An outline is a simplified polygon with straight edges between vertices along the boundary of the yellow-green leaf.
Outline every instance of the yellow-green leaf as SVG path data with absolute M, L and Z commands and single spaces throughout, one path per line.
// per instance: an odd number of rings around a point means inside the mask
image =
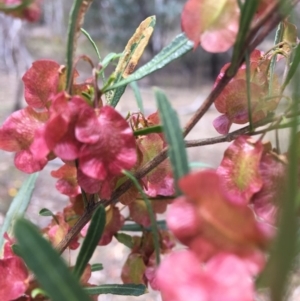
M 156 21 L 155 16 L 150 16 L 142 22 L 136 30 L 134 34 L 130 39 L 127 44 L 122 55 L 119 60 L 118 64 L 115 71 L 115 79 L 113 85 L 124 79 L 128 77 L 135 69 L 146 47 L 153 32 Z M 107 103 L 115 107 L 119 100 L 125 90 L 125 87 L 121 87 L 114 90 L 107 99 Z

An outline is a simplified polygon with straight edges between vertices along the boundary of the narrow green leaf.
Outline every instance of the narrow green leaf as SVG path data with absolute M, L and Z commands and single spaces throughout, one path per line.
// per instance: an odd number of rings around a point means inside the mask
M 168 151 L 173 170 L 173 173 L 176 184 L 177 193 L 180 193 L 179 189 L 177 185 L 178 180 L 189 172 L 189 167 L 185 145 L 178 117 L 175 111 L 171 106 L 165 94 L 160 90 L 156 88 L 155 94 L 158 108 L 164 131 L 165 136 L 168 144 Z
M 239 25 L 239 30 L 234 47 L 233 52 L 231 63 L 229 71 L 229 76 L 236 68 L 236 67 L 239 63 L 238 59 L 239 59 L 242 49 L 243 49 L 245 40 L 249 31 L 250 26 L 255 13 L 256 13 L 257 7 L 259 3 L 259 0 L 246 0 L 244 4 L 242 6 Z
M 106 214 L 105 209 L 101 204 L 94 213 L 90 223 L 87 234 L 83 242 L 79 253 L 77 257 L 76 263 L 74 269 L 74 274 L 79 280 L 85 268 L 92 256 L 100 240 L 104 230 L 106 221 Z
M 142 99 L 140 91 L 138 85 L 136 81 L 134 81 L 130 83 L 130 85 L 134 93 L 137 104 L 138 107 L 141 113 L 144 114 L 143 99 Z
M 136 178 L 128 171 L 123 170 L 123 172 L 134 184 L 140 193 L 146 205 L 149 215 L 150 218 L 154 244 L 156 261 L 157 265 L 159 265 L 160 261 L 160 251 L 159 236 L 157 223 L 150 200 L 147 197 L 145 193 Z
M 282 204 L 278 226 L 277 235 L 274 244 L 274 249 L 269 260 L 273 267 L 272 274 L 270 278 L 270 289 L 272 301 L 281 301 L 285 293 L 286 283 L 296 255 L 297 241 L 297 213 L 298 183 L 298 155 L 299 151 L 297 135 L 298 128 L 297 121 L 297 117 L 292 117 L 292 126 L 290 132 L 290 143 L 288 155 L 288 163 L 289 161 L 288 171 L 287 190 L 283 196 L 282 194 L 282 199 L 285 200 Z M 300 75 L 299 69 L 294 79 L 293 104 L 292 111 L 298 111 L 300 106 L 300 89 L 299 85 Z
M 7 212 L 2 226 L 0 232 L 0 250 L 2 250 L 4 242 L 4 238 L 3 236 L 6 231 L 9 235 L 12 233 L 15 220 L 19 217 L 23 216 L 30 202 L 35 185 L 37 177 L 38 177 L 38 173 L 36 173 L 31 175 L 26 179 L 15 198 L 13 199 Z
M 131 224 L 126 224 L 122 226 L 121 231 L 135 232 L 146 231 L 152 231 L 152 227 L 149 227 L 145 228 L 138 224 L 134 223 L 129 223 Z M 167 228 L 165 219 L 161 221 L 156 221 L 156 223 L 159 229 L 166 230 Z
M 86 287 L 85 290 L 89 295 L 108 294 L 118 295 L 133 296 L 139 296 L 144 294 L 147 293 L 147 288 L 145 285 L 141 284 L 104 284 L 106 285 L 102 285 L 94 287 Z
M 110 53 L 106 55 L 101 63 L 102 65 L 102 69 L 104 69 L 113 61 L 120 58 L 122 55 L 122 53 Z
M 297 138 L 297 132 L 298 124 L 297 117 L 293 117 L 292 120 L 290 136 L 289 157 L 289 165 L 287 175 L 286 188 L 280 197 L 284 202 L 281 203 L 280 213 L 277 232 L 277 235 L 274 241 L 269 259 L 265 269 L 258 280 L 258 286 L 263 287 L 270 287 L 271 301 L 282 301 L 285 293 L 286 286 L 288 277 L 292 268 L 296 254 L 297 246 L 297 203 L 299 195 L 298 194 L 298 154 L 299 150 Z M 297 74 L 294 78 L 293 105 L 292 111 L 298 111 L 300 106 L 299 102 L 300 98 L 300 87 L 299 83 L 300 75 L 300 70 L 297 70 Z
M 95 51 L 99 60 L 100 62 L 101 60 L 101 56 L 97 46 L 95 42 L 90 35 L 85 29 L 81 28 L 81 32 L 85 35 L 91 44 Z
M 91 301 L 87 294 L 80 285 L 63 260 L 56 251 L 52 247 L 49 242 L 45 240 L 34 225 L 24 219 L 18 219 L 15 224 L 15 235 L 21 250 L 22 257 L 29 268 L 35 275 L 41 286 L 52 301 L 64 301 L 68 300 L 77 301 Z
M 39 215 L 42 216 L 50 216 L 55 220 L 58 225 L 59 223 L 59 222 L 57 218 L 53 212 L 46 208 L 42 208 L 39 212 Z
M 133 241 L 132 236 L 129 235 L 124 233 L 117 233 L 114 235 L 117 240 L 121 243 L 128 247 L 128 248 L 132 249 L 134 245 Z
M 150 61 L 125 79 L 121 81 L 110 86 L 106 86 L 104 92 L 129 84 L 130 82 L 137 81 L 153 72 L 162 68 L 171 62 L 175 60 L 193 49 L 194 43 L 187 38 L 183 32 L 182 34 L 176 36 L 174 40 L 160 52 Z
M 292 61 L 292 63 L 290 67 L 286 78 L 282 88 L 284 90 L 285 88 L 289 83 L 295 74 L 297 70 L 300 60 L 300 44 L 298 44 L 295 50 L 294 55 Z
M 100 263 L 96 263 L 98 264 L 92 264 L 91 267 L 91 271 L 93 272 L 103 270 L 103 265 Z
M 190 162 L 189 165 L 190 168 L 193 169 L 197 169 L 202 168 L 211 169 L 215 168 L 213 166 L 202 162 Z
M 129 76 L 133 72 L 137 65 L 146 47 L 154 29 L 156 21 L 156 16 L 150 16 L 143 21 L 136 30 L 135 32 L 128 42 L 122 55 L 120 58 L 114 74 L 115 74 L 115 78 L 114 83 L 116 84 Z M 123 94 L 126 88 L 125 84 L 124 86 L 114 89 L 110 99 L 108 99 L 108 104 L 115 107 Z
M 102 78 L 104 84 L 105 80 L 105 74 L 104 72 L 108 65 L 113 61 L 121 57 L 122 55 L 122 53 L 119 54 L 115 53 L 110 53 L 106 55 L 101 63 L 101 71 L 100 69 L 99 74 Z M 110 98 L 111 100 L 112 95 L 112 91 L 108 91 L 110 92 L 105 93 L 104 92 L 106 101 L 107 103 Z M 109 86 L 114 80 L 114 76 L 111 76 L 105 84 Z
M 42 208 L 39 212 L 39 215 L 42 216 L 54 216 L 54 214 L 50 210 L 46 208 Z
M 36 288 L 34 289 L 33 289 L 31 293 L 31 297 L 34 299 L 39 295 L 43 296 L 47 296 L 46 295 L 45 291 L 40 288 Z
M 163 127 L 159 125 L 155 126 L 154 126 L 146 128 L 141 129 L 134 131 L 134 135 L 137 136 L 141 135 L 145 135 L 153 133 L 159 133 L 163 132 Z

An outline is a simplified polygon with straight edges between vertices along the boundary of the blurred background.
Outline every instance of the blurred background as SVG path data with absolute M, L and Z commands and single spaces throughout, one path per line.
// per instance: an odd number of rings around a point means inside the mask
M 42 16 L 39 22 L 31 24 L 24 21 L 0 14 L 0 119 L 1 125 L 8 115 L 26 105 L 23 96 L 23 84 L 20 78 L 36 59 L 52 59 L 61 64 L 65 64 L 65 53 L 68 17 L 73 0 L 44 0 L 42 4 Z M 180 16 L 185 0 L 153 0 L 149 1 L 135 0 L 95 0 L 92 5 L 85 19 L 84 27 L 95 41 L 102 57 L 111 52 L 122 52 L 128 40 L 142 21 L 149 16 L 156 15 L 156 25 L 153 35 L 139 64 L 141 65 L 148 61 L 181 32 L 180 25 Z M 165 91 L 174 108 L 176 108 L 183 126 L 201 104 L 212 88 L 214 81 L 223 65 L 230 61 L 230 52 L 218 54 L 207 53 L 200 47 L 195 51 L 191 52 L 148 77 L 138 82 L 144 103 L 146 115 L 156 111 L 153 86 L 158 86 Z M 69 199 L 58 193 L 55 188 L 55 180 L 50 176 L 50 172 L 60 166 L 61 162 L 54 160 L 40 173 L 31 203 L 28 209 L 27 216 L 34 222 L 41 226 L 45 226 L 49 223 L 50 219 L 46 217 L 39 217 L 38 213 L 44 206 L 54 212 L 60 211 Z M 12 199 L 17 193 L 24 180 L 27 176 L 15 169 L 13 162 L 14 155 L 0 151 L 0 225 Z M 101 255 L 96 255 L 95 262 L 103 262 L 106 269 L 96 273 L 94 282 L 99 284 L 120 282 L 119 276 L 122 265 L 128 253 L 128 249 L 120 244 L 115 243 L 107 248 L 100 248 Z M 224 151 L 230 143 L 223 143 L 188 150 L 190 162 L 203 163 L 213 167 L 218 167 Z M 198 139 L 218 136 L 211 123 L 219 114 L 213 106 L 186 139 Z M 135 112 L 137 108 L 132 90 L 128 87 L 118 106 L 121 113 L 126 115 L 128 111 Z M 78 48 L 76 55 L 85 54 L 91 57 L 95 64 L 98 64 L 96 54 L 87 38 L 82 34 L 79 39 Z M 82 61 L 78 66 L 81 77 L 86 78 L 91 75 L 91 68 Z M 142 301 L 161 300 L 158 295 L 153 293 L 133 299 Z M 98 300 L 129 300 L 129 298 L 114 296 L 101 296 Z M 270 39 L 265 42 L 263 49 L 272 48 L 274 34 Z M 272 140 L 274 135 L 270 134 Z

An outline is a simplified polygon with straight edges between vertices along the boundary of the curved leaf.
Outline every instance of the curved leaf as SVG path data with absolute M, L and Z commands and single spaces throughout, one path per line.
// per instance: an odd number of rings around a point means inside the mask
M 176 181 L 177 194 L 179 193 L 179 189 L 177 185 L 178 180 L 189 172 L 189 166 L 182 132 L 178 118 L 177 114 L 171 106 L 166 96 L 162 91 L 157 89 L 155 93 L 157 104 L 165 135 L 168 145 L 168 151 L 173 171 L 173 175 Z
M 21 250 L 22 257 L 30 270 L 32 270 L 41 286 L 52 301 L 64 301 L 68 300 L 77 301 L 90 301 L 90 299 L 86 293 L 69 270 L 69 269 L 63 260 L 59 255 L 52 247 L 49 242 L 45 240 L 34 225 L 24 219 L 20 219 L 16 221 L 14 229 L 17 240 Z
M 131 249 L 134 247 L 134 244 L 132 236 L 129 235 L 124 233 L 117 233 L 114 235 L 115 237 L 118 241 L 119 242 Z
M 140 91 L 138 85 L 136 81 L 134 81 L 130 83 L 130 87 L 131 87 L 134 93 L 137 104 L 138 107 L 141 113 L 144 114 L 143 99 L 142 99 Z
M 115 84 L 126 78 L 133 72 L 137 65 L 151 36 L 156 22 L 156 16 L 151 16 L 144 20 L 139 26 L 134 34 L 128 42 L 126 46 L 122 56 L 120 58 L 114 74 L 115 74 L 115 78 L 114 82 Z M 124 92 L 126 87 L 124 86 L 113 90 L 109 97 L 106 96 L 108 103 L 109 104 L 114 107 L 116 106 L 120 98 Z
M 299 188 L 298 187 L 298 166 L 299 162 L 298 157 L 299 151 L 299 147 L 297 139 L 297 133 L 298 127 L 297 122 L 297 118 L 293 116 L 292 125 L 290 132 L 290 143 L 288 156 L 289 164 L 288 172 L 287 189 L 286 193 L 282 193 L 282 199 L 287 200 L 282 204 L 280 220 L 279 219 L 277 236 L 274 243 L 274 248 L 269 260 L 272 274 L 270 276 L 269 281 L 272 301 L 281 301 L 285 292 L 285 288 L 290 271 L 291 271 L 296 254 L 297 242 L 297 201 Z M 300 106 L 299 98 L 300 94 L 299 80 L 300 78 L 300 70 L 297 70 L 297 73 L 294 78 L 294 85 L 292 111 L 298 111 Z
M 74 269 L 74 274 L 79 280 L 85 268 L 93 254 L 100 240 L 104 230 L 106 222 L 106 213 L 104 208 L 101 204 L 94 213 L 86 235 L 76 261 Z
M 87 31 L 83 28 L 81 28 L 81 32 L 84 34 L 91 44 L 95 51 L 99 60 L 100 62 L 101 60 L 101 56 L 97 46 L 95 42 Z

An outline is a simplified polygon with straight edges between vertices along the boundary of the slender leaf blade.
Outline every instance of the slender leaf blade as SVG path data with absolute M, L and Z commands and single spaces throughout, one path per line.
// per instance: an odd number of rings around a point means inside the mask
M 272 301 L 281 301 L 284 295 L 287 281 L 293 263 L 296 255 L 297 243 L 297 214 L 298 184 L 298 166 L 299 162 L 298 158 L 299 148 L 297 134 L 298 129 L 297 118 L 295 115 L 292 119 L 292 124 L 290 132 L 290 143 L 288 155 L 289 163 L 288 171 L 287 190 L 282 196 L 285 201 L 282 204 L 278 226 L 277 235 L 274 245 L 274 249 L 269 260 L 273 267 L 272 274 L 270 278 L 270 289 Z M 292 111 L 298 111 L 300 106 L 300 89 L 299 85 L 300 73 L 299 68 L 294 78 L 294 85 Z
M 188 39 L 184 33 L 182 33 L 174 38 L 174 40 L 167 46 L 160 51 L 157 55 L 153 57 L 153 59 L 133 73 L 125 79 L 121 81 L 110 86 L 106 86 L 104 92 L 129 84 L 130 82 L 137 81 L 146 76 L 154 72 L 155 71 L 160 69 L 193 49 L 194 43 Z
M 289 165 L 287 173 L 286 189 L 285 190 L 280 197 L 283 201 L 280 208 L 280 216 L 278 224 L 277 236 L 274 241 L 269 259 L 265 269 L 257 282 L 257 287 L 270 287 L 271 301 L 281 301 L 285 293 L 286 286 L 288 277 L 292 268 L 298 245 L 297 238 L 298 234 L 297 225 L 297 210 L 299 194 L 298 183 L 298 167 L 299 161 L 298 157 L 299 149 L 297 138 L 297 127 L 298 129 L 297 115 L 292 118 L 290 135 L 289 158 Z M 299 69 L 294 79 L 293 106 L 291 111 L 298 111 L 300 105 L 299 101 L 300 97 L 300 88 L 299 84 L 300 74 Z
M 2 249 L 4 242 L 4 238 L 3 236 L 6 231 L 10 235 L 12 231 L 15 220 L 20 217 L 23 216 L 30 202 L 35 186 L 36 181 L 39 173 L 34 173 L 26 179 L 18 193 L 12 201 L 8 211 L 7 211 L 5 219 L 0 231 L 0 250 Z
M 246 0 L 244 4 L 242 5 L 239 26 L 239 30 L 234 47 L 233 52 L 230 68 L 229 66 L 229 74 L 234 71 L 239 63 L 238 59 L 239 59 L 242 50 L 244 46 L 244 43 L 247 37 L 248 32 L 253 18 L 256 12 L 259 1 L 257 0 Z
M 300 44 L 298 44 L 295 50 L 294 56 L 286 78 L 284 83 L 283 86 L 282 90 L 286 89 L 285 88 L 289 83 L 295 74 L 297 70 L 300 60 Z
M 106 215 L 104 207 L 101 204 L 94 213 L 89 226 L 87 234 L 83 242 L 79 253 L 76 262 L 74 269 L 74 274 L 79 280 L 85 268 L 92 256 L 100 240 L 104 230 L 106 221 Z
M 68 300 L 77 301 L 91 301 L 87 294 L 80 285 L 63 260 L 59 255 L 52 247 L 49 242 L 44 239 L 34 225 L 24 219 L 18 219 L 15 224 L 15 235 L 21 250 L 21 254 L 23 259 L 29 268 L 35 275 L 38 281 L 49 297 L 53 301 L 64 301 Z
M 129 296 L 139 296 L 144 294 L 147 293 L 147 289 L 145 285 L 141 284 L 107 284 L 98 286 L 94 287 L 90 287 L 84 289 L 89 295 L 108 294 L 120 295 Z
M 99 60 L 100 62 L 101 60 L 101 56 L 97 46 L 95 42 L 87 31 L 83 28 L 81 28 L 81 32 L 85 35 L 91 44 L 95 51 Z
M 100 263 L 95 263 L 97 264 L 92 264 L 91 267 L 91 271 L 93 272 L 103 270 L 103 265 Z
M 163 130 L 162 126 L 158 125 L 154 126 L 153 126 L 141 129 L 134 131 L 134 135 L 137 136 L 141 135 L 145 135 L 153 133 L 159 133 L 163 132 Z
M 135 232 L 146 231 L 152 231 L 152 227 L 149 227 L 145 228 L 138 224 L 134 223 L 129 223 L 131 224 L 126 224 L 122 226 L 121 231 Z M 159 229 L 166 230 L 167 230 L 166 220 L 162 220 L 160 221 L 156 221 L 156 223 Z
M 39 215 L 42 216 L 54 216 L 53 212 L 50 210 L 46 208 L 42 208 L 39 212 Z
M 119 242 L 131 249 L 134 247 L 134 244 L 132 236 L 129 235 L 124 233 L 117 233 L 114 235 L 115 237 L 118 241 Z
M 173 174 L 176 182 L 177 193 L 180 193 L 179 189 L 177 185 L 178 180 L 185 175 L 190 172 L 183 136 L 179 121 L 177 114 L 170 104 L 165 94 L 160 90 L 156 88 L 155 94 L 160 117 L 164 131 L 165 136 L 168 144 L 168 151 L 173 170 Z
M 141 113 L 144 114 L 143 100 L 137 83 L 138 82 L 134 81 L 130 83 L 130 85 L 134 93 L 137 104 L 138 107 Z

